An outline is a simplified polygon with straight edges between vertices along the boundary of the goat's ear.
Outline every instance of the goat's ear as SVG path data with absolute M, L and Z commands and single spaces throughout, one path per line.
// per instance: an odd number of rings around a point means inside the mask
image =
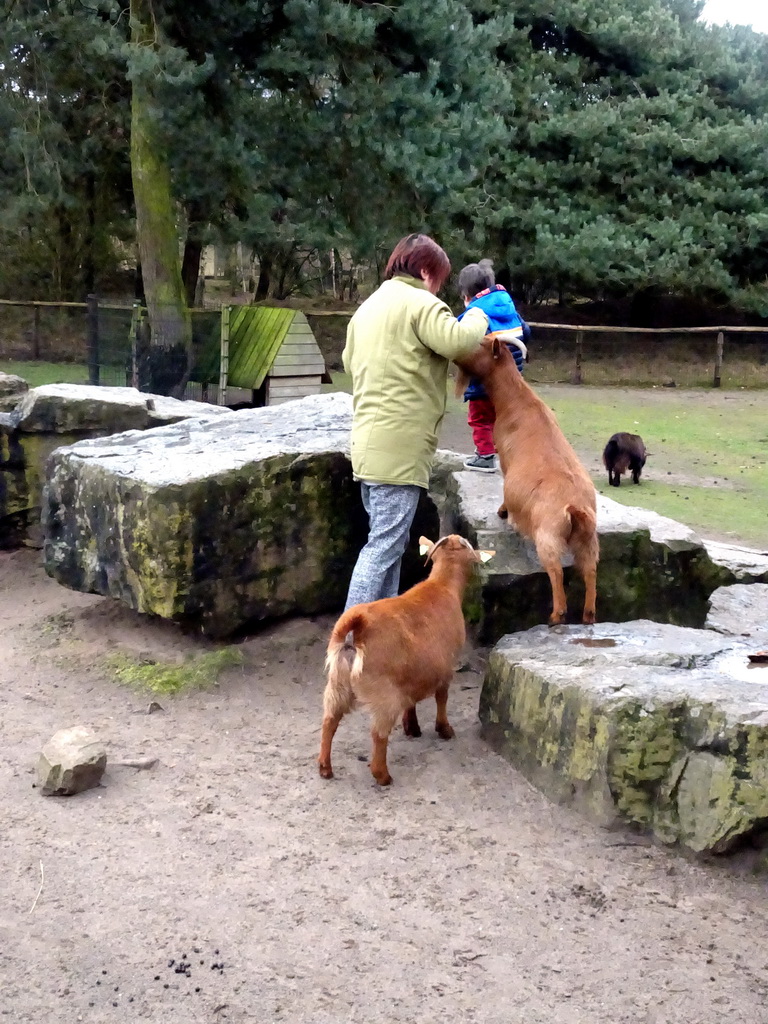
M 491 348 L 492 356 L 494 360 L 497 360 L 500 356 L 503 343 L 499 337 L 493 337 Z
M 457 365 L 457 371 L 455 380 L 454 395 L 457 398 L 461 398 L 468 385 L 471 378 L 468 372 Z
M 495 554 L 495 551 L 491 550 L 478 550 L 479 560 L 484 563 L 488 562 Z
M 428 558 L 435 544 L 422 535 L 419 539 L 419 551 L 421 556 L 425 556 Z

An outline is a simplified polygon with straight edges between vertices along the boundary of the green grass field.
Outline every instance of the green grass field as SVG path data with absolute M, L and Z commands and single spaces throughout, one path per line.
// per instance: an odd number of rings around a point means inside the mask
M 755 392 L 612 391 L 572 388 L 543 388 L 539 391 L 554 411 L 565 434 L 595 473 L 599 492 L 625 504 L 646 508 L 688 524 L 705 534 L 768 548 L 768 399 Z M 641 434 L 650 453 L 639 487 L 623 481 L 621 488 L 608 487 L 607 474 L 600 466 L 602 449 L 610 435 L 619 429 Z
M 16 361 L 0 359 L 0 372 L 21 376 L 29 383 L 30 387 L 36 387 L 52 383 L 75 383 L 82 384 L 88 382 L 88 371 L 85 365 L 73 363 L 55 363 L 35 361 Z
M 687 524 L 705 536 L 768 549 L 768 397 L 750 390 L 621 389 L 538 385 L 534 388 L 555 412 L 562 429 L 590 471 L 600 493 L 624 504 L 649 509 Z M 625 474 L 621 488 L 610 487 L 600 458 L 610 434 L 623 430 L 642 435 L 650 454 L 639 486 L 633 485 Z M 464 452 L 471 452 L 471 438 L 466 423 L 466 407 L 450 393 L 440 444 Z M 350 391 L 350 380 L 345 374 L 334 374 L 334 383 L 326 389 Z

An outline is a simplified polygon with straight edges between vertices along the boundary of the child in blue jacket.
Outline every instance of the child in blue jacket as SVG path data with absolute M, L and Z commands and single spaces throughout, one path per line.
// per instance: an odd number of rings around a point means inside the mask
M 458 288 L 466 308 L 480 307 L 489 318 L 488 333 L 503 331 L 513 331 L 519 340 L 526 341 L 530 335 L 530 329 L 520 316 L 509 293 L 500 285 L 496 285 L 492 262 L 488 260 L 482 260 L 478 263 L 465 266 L 459 274 Z M 495 421 L 495 411 L 480 380 L 472 377 L 464 395 L 464 400 L 469 403 L 468 424 L 471 428 L 476 455 L 464 463 L 466 469 L 482 472 L 495 472 L 495 447 L 493 439 L 493 429 Z M 523 373 L 525 358 L 524 351 L 509 342 L 508 347 L 514 356 L 518 370 Z

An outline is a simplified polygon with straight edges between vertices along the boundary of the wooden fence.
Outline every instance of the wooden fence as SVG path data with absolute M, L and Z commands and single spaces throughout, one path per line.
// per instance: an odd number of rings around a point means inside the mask
M 712 387 L 721 387 L 724 350 L 727 335 L 753 335 L 764 336 L 768 344 L 768 327 L 730 326 L 683 327 L 665 328 L 648 328 L 617 326 L 562 324 L 549 322 L 527 321 L 532 329 L 574 333 L 574 362 L 570 382 L 574 384 L 583 384 L 583 352 L 585 335 L 590 334 L 673 336 L 690 335 L 709 336 L 714 342 Z M 309 317 L 330 317 L 335 316 L 350 317 L 354 314 L 350 311 L 307 311 Z
M 724 353 L 728 336 L 750 335 L 764 337 L 768 347 L 768 327 L 748 326 L 723 326 L 652 328 L 592 325 L 579 325 L 529 321 L 530 327 L 535 330 L 566 333 L 574 336 L 572 371 L 570 375 L 571 383 L 582 384 L 584 380 L 584 342 L 587 335 L 656 336 L 700 336 L 712 338 L 713 346 L 712 387 L 721 387 Z M 135 329 L 137 303 L 132 306 L 103 303 L 91 294 L 85 302 L 54 302 L 11 300 L 0 300 L 0 306 L 26 307 L 34 311 L 30 339 L 30 354 L 32 359 L 39 359 L 41 354 L 40 331 L 40 311 L 46 309 L 84 310 L 88 375 L 91 383 L 100 383 L 100 366 L 104 365 L 103 338 L 100 332 L 104 324 L 103 311 L 112 311 L 133 320 L 126 333 L 125 341 L 130 352 L 131 336 Z M 307 310 L 305 315 L 310 318 L 331 317 L 351 318 L 353 310 Z M 221 314 L 225 320 L 227 315 L 223 306 Z

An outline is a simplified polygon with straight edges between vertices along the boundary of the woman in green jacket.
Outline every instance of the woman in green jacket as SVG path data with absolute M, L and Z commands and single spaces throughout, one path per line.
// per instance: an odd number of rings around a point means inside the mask
M 487 317 L 479 308 L 467 310 L 460 323 L 436 294 L 450 275 L 450 262 L 444 250 L 425 234 L 411 234 L 397 244 L 387 264 L 384 283 L 359 308 L 350 321 L 343 358 L 344 369 L 353 377 L 352 465 L 355 478 L 361 481 L 362 499 L 370 520 L 368 541 L 360 553 L 351 580 L 345 608 L 398 594 L 401 562 L 421 492 L 427 488 L 441 422 L 445 412 L 449 363 L 475 351 L 487 330 Z

